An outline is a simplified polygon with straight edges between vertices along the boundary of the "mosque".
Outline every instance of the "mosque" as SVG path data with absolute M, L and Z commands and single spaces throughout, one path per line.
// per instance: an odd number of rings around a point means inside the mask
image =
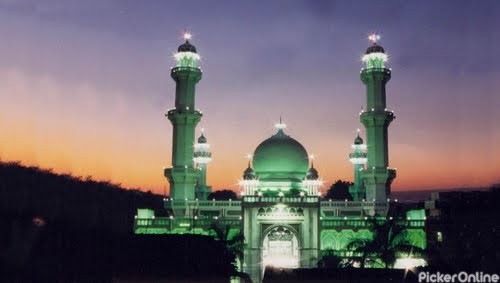
M 371 44 L 362 57 L 364 65 L 360 73 L 361 80 L 366 86 L 366 105 L 360 115 L 360 122 L 365 126 L 366 142 L 358 134 L 354 139 L 349 159 L 354 165 L 354 185 L 349 188 L 353 201 L 322 199 L 319 189 L 322 185 L 320 175 L 306 149 L 301 143 L 286 133 L 286 125 L 281 121 L 275 125 L 276 133 L 259 144 L 249 160 L 247 169 L 242 168 L 241 199 L 223 201 L 207 200 L 212 188 L 206 184 L 207 166 L 212 159 L 210 146 L 204 133 L 195 141 L 196 126 L 201 119 L 202 113 L 195 105 L 195 87 L 202 77 L 202 71 L 197 64 L 200 57 L 195 46 L 190 43 L 191 35 L 185 34 L 185 43 L 181 44 L 175 56 L 177 65 L 171 69 L 171 76 L 176 83 L 175 98 L 175 108 L 168 110 L 166 116 L 173 125 L 172 167 L 164 169 L 164 173 L 170 184 L 170 197 L 165 199 L 165 207 L 169 213 L 169 217 L 155 217 L 154 212 L 148 209 L 139 209 L 134 224 L 135 234 L 209 234 L 213 224 L 223 227 L 229 227 L 232 235 L 242 232 L 245 239 L 244 255 L 240 267 L 256 281 L 260 280 L 266 265 L 294 268 L 316 267 L 322 253 L 331 250 L 338 256 L 347 259 L 355 255 L 347 247 L 354 239 L 369 239 L 373 235 L 369 220 L 373 217 L 382 221 L 392 221 L 387 215 L 390 206 L 398 201 L 390 199 L 390 186 L 396 175 L 396 170 L 389 167 L 388 144 L 388 126 L 395 118 L 394 113 L 386 109 L 386 83 L 391 79 L 391 69 L 386 68 L 387 56 L 383 47 L 378 44 L 376 35 L 370 36 Z M 414 246 L 426 249 L 425 214 L 422 209 L 406 210 L 406 218 L 399 220 L 406 228 L 406 237 Z M 422 259 L 398 258 L 395 268 L 421 264 Z

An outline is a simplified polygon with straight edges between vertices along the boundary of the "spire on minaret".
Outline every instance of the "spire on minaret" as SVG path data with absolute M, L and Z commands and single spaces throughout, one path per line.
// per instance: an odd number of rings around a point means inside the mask
M 251 154 L 247 154 L 247 156 L 246 156 L 248 160 L 248 168 L 251 168 L 251 164 L 253 156 Z
M 256 178 L 255 172 L 254 171 L 251 166 L 252 156 L 253 155 L 249 154 L 247 155 L 248 161 L 248 166 L 245 170 L 243 174 L 243 180 L 255 180 Z
M 363 139 L 360 136 L 360 129 L 357 129 L 357 136 L 354 140 L 354 145 L 359 145 L 364 143 Z
M 282 116 L 280 115 L 279 123 L 276 123 L 275 126 L 276 129 L 281 130 L 285 129 L 287 127 L 286 124 L 285 125 L 282 121 Z
M 201 58 L 197 52 L 196 47 L 189 42 L 189 41 L 192 37 L 191 33 L 187 32 L 185 32 L 183 36 L 184 40 L 185 38 L 185 43 L 184 43 L 178 47 L 177 53 L 173 54 L 177 62 L 177 66 L 180 67 L 197 67 L 197 61 Z
M 309 159 L 311 162 L 311 166 L 308 170 L 306 177 L 306 180 L 317 180 L 319 179 L 319 175 L 318 171 L 314 168 L 314 156 L 312 153 L 309 157 Z
M 382 36 L 374 33 L 369 35 L 368 40 L 373 43 L 366 49 L 365 53 L 362 57 L 362 61 L 366 64 L 366 69 L 370 69 L 374 68 L 381 69 L 385 68 L 384 64 L 388 59 L 387 53 L 386 55 L 384 48 L 378 44 L 378 42 Z
M 374 44 L 376 44 L 381 37 L 379 34 L 373 33 L 371 34 L 369 34 L 368 39 L 370 41 Z

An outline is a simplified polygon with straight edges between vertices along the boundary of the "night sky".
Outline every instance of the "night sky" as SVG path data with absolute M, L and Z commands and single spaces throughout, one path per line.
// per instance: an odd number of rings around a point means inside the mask
M 166 110 L 173 107 L 175 85 L 169 73 L 174 63 L 172 55 L 182 40 L 183 31 L 191 31 L 193 42 L 202 58 L 203 78 L 197 89 L 197 107 L 205 114 L 198 128 L 205 127 L 207 140 L 212 145 L 214 161 L 208 167 L 208 182 L 216 189 L 238 189 L 237 182 L 246 166 L 246 156 L 263 140 L 275 132 L 273 126 L 281 115 L 288 126 L 286 132 L 303 144 L 309 153 L 316 155 L 315 164 L 326 185 L 338 179 L 352 180 L 353 168 L 347 157 L 357 129 L 361 127 L 358 114 L 365 101 L 364 86 L 359 78 L 362 54 L 369 44 L 367 37 L 370 32 L 380 33 L 393 73 L 387 89 L 388 110 L 394 110 L 397 118 L 389 128 L 390 166 L 399 169 L 392 189 L 399 190 L 484 186 L 500 182 L 500 53 L 500 1 L 197 1 L 55 0 L 37 1 L 0 0 L 0 157 L 2 161 L 19 160 L 28 165 L 35 165 L 81 176 L 91 175 L 100 180 L 110 180 L 128 187 L 139 187 L 161 193 L 168 184 L 163 175 L 163 166 L 170 166 L 172 125 L 164 116 Z

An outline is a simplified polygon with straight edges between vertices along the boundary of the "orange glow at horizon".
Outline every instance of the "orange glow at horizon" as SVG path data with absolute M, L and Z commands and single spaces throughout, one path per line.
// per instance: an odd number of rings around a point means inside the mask
M 121 93 L 107 89 L 99 89 L 91 85 L 62 83 L 50 77 L 35 78 L 14 70 L 0 73 L 0 85 L 2 89 L 2 99 L 10 103 L 0 105 L 0 131 L 2 135 L 0 146 L 0 160 L 5 161 L 20 161 L 24 164 L 53 169 L 56 173 L 70 173 L 76 176 L 91 176 L 98 180 L 107 180 L 129 188 L 139 188 L 161 194 L 168 185 L 162 169 L 170 165 L 172 127 L 162 112 L 138 98 L 126 102 Z M 500 171 L 499 152 L 478 153 L 462 151 L 455 155 L 444 147 L 434 150 L 424 145 L 420 148 L 402 143 L 390 138 L 390 167 L 396 167 L 398 175 L 393 184 L 393 191 L 441 188 L 488 186 L 500 180 L 495 174 Z M 214 159 L 208 166 L 208 183 L 215 189 L 229 189 L 239 192 L 238 182 L 247 164 L 246 154 L 253 151 L 259 143 L 274 133 L 273 123 L 250 125 L 251 130 L 239 131 L 229 124 L 229 130 L 212 122 L 204 122 L 203 126 L 210 124 L 205 134 L 212 147 Z M 315 165 L 325 183 L 324 191 L 332 183 L 339 179 L 352 180 L 353 168 L 348 159 L 350 144 L 355 136 L 355 129 L 350 133 L 339 135 L 313 127 L 307 127 L 299 122 L 301 118 L 290 115 L 288 124 L 293 126 L 285 131 L 303 144 L 309 153 L 315 153 Z M 493 159 L 487 167 L 482 163 L 487 155 Z M 203 120 L 209 121 L 215 117 L 208 114 Z

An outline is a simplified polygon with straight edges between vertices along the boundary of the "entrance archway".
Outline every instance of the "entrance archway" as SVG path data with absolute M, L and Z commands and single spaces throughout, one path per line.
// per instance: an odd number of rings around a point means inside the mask
M 282 226 L 277 226 L 268 231 L 263 240 L 262 260 L 264 267 L 270 265 L 275 267 L 294 268 L 299 267 L 299 252 L 298 245 L 299 245 L 297 237 L 290 229 Z

